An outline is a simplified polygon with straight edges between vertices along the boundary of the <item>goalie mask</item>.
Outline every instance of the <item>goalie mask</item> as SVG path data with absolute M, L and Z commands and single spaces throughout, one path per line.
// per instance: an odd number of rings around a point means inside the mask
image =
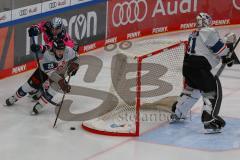
M 201 14 L 197 15 L 196 20 L 196 26 L 197 28 L 208 27 L 212 25 L 212 20 L 211 16 L 210 16 L 206 13 L 199 13 Z

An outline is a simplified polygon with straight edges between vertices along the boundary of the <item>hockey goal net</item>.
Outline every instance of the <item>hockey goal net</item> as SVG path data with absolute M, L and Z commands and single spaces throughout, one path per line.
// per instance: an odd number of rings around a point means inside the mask
M 186 42 L 179 42 L 177 43 L 141 56 L 133 57 L 125 56 L 121 54 L 117 56 L 115 63 L 114 61 L 115 66 L 112 70 L 112 83 L 111 92 L 118 97 L 118 105 L 102 116 L 89 120 L 82 123 L 82 127 L 86 130 L 94 133 L 115 136 L 139 136 L 140 131 L 143 127 L 142 117 L 146 118 L 148 113 L 156 113 L 159 108 L 168 112 L 171 112 L 171 105 L 176 102 L 176 98 L 181 92 L 183 87 L 182 66 L 184 55 L 186 48 Z

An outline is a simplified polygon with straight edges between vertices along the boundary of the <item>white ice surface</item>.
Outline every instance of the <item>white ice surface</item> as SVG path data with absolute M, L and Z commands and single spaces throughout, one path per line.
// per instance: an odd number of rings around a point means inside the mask
M 89 133 L 80 128 L 80 122 L 68 122 L 59 120 L 57 124 L 57 128 L 53 129 L 52 126 L 55 119 L 54 107 L 48 106 L 42 114 L 38 116 L 30 116 L 29 114 L 34 104 L 27 98 L 25 98 L 12 107 L 4 107 L 3 104 L 5 99 L 13 94 L 19 86 L 25 82 L 32 72 L 32 70 L 23 74 L 0 80 L 0 160 L 85 160 L 89 159 L 102 160 L 145 160 L 150 159 L 179 160 L 210 160 L 239 159 L 240 155 L 240 149 L 222 152 L 210 152 L 202 150 L 197 150 L 167 145 L 155 144 L 142 142 L 135 138 L 110 137 L 97 135 Z M 223 99 L 221 111 L 222 116 L 240 118 L 240 66 L 236 65 L 231 68 L 226 68 L 222 74 L 221 78 L 223 89 Z M 94 101 L 90 98 L 82 97 L 81 98 L 72 96 L 75 105 L 71 108 L 72 112 L 77 113 L 84 112 L 93 109 L 95 105 L 100 103 L 100 101 Z M 151 41 L 155 38 L 165 40 L 186 40 L 188 32 L 180 32 L 154 36 L 150 36 L 133 41 L 138 41 L 142 40 Z M 96 83 L 86 83 L 87 87 L 103 90 L 109 86 L 108 82 L 110 77 L 101 75 L 108 75 L 109 69 L 101 71 L 106 73 L 102 74 L 97 78 Z M 103 48 L 89 53 L 98 57 L 103 60 L 105 66 L 111 62 L 111 53 L 103 53 Z M 84 68 L 83 66 L 77 74 L 78 78 L 74 78 L 70 81 L 73 85 L 84 81 L 81 79 Z M 228 28 L 218 28 L 222 35 L 230 31 L 232 31 L 240 35 L 236 27 L 230 27 Z M 194 109 L 196 113 L 200 112 L 201 103 L 198 103 Z M 72 126 L 76 127 L 75 131 L 68 130 Z M 240 55 L 240 50 L 239 46 L 236 52 Z

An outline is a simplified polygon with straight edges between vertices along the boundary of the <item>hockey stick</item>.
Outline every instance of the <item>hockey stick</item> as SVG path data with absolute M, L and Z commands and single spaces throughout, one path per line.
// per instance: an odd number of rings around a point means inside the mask
M 35 53 L 35 57 L 37 62 L 37 64 L 39 68 L 39 75 L 40 79 L 41 87 L 42 90 L 44 95 L 46 94 L 46 92 L 43 86 L 42 86 L 44 82 L 42 72 L 41 71 L 39 59 L 38 52 L 33 52 Z M 55 106 L 59 106 L 59 103 L 53 102 L 52 100 L 46 99 L 48 102 Z M 33 44 L 35 44 L 36 45 L 34 36 L 32 37 L 31 37 Z
M 55 119 L 54 123 L 53 128 L 55 128 L 58 118 L 60 114 L 61 109 L 63 104 L 63 102 L 65 98 L 66 92 L 64 92 L 61 102 L 59 106 L 59 107 L 56 118 Z M 70 74 L 67 81 L 67 84 L 69 84 L 70 80 L 70 76 L 71 78 Z
M 229 50 L 229 54 L 228 52 L 227 57 L 233 57 L 231 56 L 235 57 L 236 60 L 233 61 L 238 61 L 239 63 L 239 60 L 238 60 L 236 55 L 234 51 L 240 41 L 240 37 L 239 37 L 233 48 L 233 51 L 230 52 Z M 222 64 L 220 68 L 217 72 L 215 76 L 219 77 L 223 71 L 226 65 L 227 64 Z

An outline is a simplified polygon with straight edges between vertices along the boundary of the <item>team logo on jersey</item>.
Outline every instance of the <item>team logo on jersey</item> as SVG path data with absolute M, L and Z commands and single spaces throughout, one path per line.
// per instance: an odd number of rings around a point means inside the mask
M 65 68 L 66 64 L 66 61 L 62 61 L 58 63 L 57 71 L 61 71 Z
M 240 0 L 233 0 L 233 6 L 238 10 L 240 10 Z

